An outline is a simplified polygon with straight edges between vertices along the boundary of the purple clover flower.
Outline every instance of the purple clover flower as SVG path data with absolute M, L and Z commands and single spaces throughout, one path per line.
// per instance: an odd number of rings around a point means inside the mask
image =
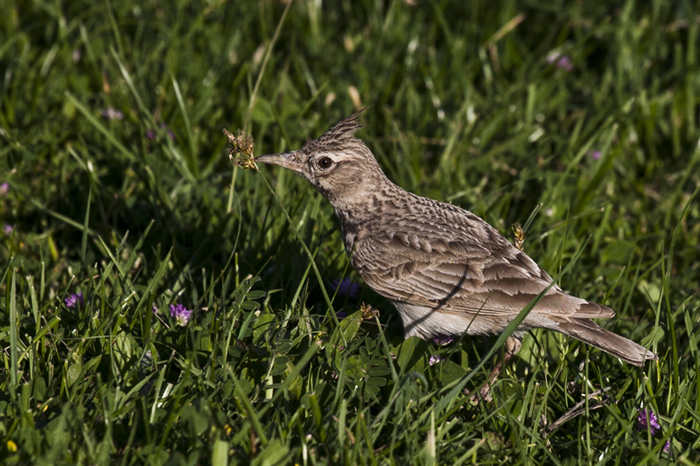
M 160 125 L 159 125 L 161 129 L 167 129 L 167 136 L 173 141 L 175 141 L 175 133 L 164 124 L 166 123 L 160 123 Z M 148 129 L 146 133 L 145 138 L 152 141 L 156 139 L 157 135 L 157 134 L 156 130 L 152 129 Z
M 106 119 L 109 120 L 122 120 L 123 118 L 123 113 L 119 110 L 112 107 L 110 107 L 106 109 L 101 111 L 101 116 Z
M 177 325 L 183 326 L 183 327 L 187 325 L 192 315 L 193 311 L 191 310 L 187 310 L 185 306 L 181 304 L 177 304 L 175 305 L 170 305 L 170 314 L 172 318 L 176 321 Z
M 433 337 L 432 341 L 436 344 L 440 346 L 443 346 L 448 345 L 454 341 L 453 337 L 452 337 L 448 335 L 439 335 L 434 337 Z
M 590 158 L 594 160 L 598 160 L 601 158 L 602 154 L 602 152 L 598 150 L 591 152 L 588 154 Z
M 437 363 L 443 361 L 443 358 L 439 355 L 431 355 L 429 361 L 429 365 L 432 366 Z
M 563 55 L 559 52 L 555 51 L 547 55 L 546 60 L 549 64 L 554 64 L 558 68 L 563 69 L 568 72 L 572 71 L 574 67 L 569 56 Z
M 565 71 L 570 72 L 573 70 L 573 65 L 571 62 L 570 58 L 567 56 L 563 56 L 557 61 L 556 66 L 558 68 L 564 69 Z
M 638 411 L 637 422 L 637 426 L 639 430 L 649 430 L 653 436 L 661 427 L 658 422 L 658 418 L 652 410 L 648 408 L 644 408 Z
M 10 236 L 14 230 L 14 226 L 9 224 L 5 224 L 3 227 L 3 232 L 6 234 L 4 235 Z
M 169 138 L 173 141 L 175 141 L 175 136 L 174 132 L 170 129 L 169 129 L 165 123 L 161 122 L 160 124 L 160 128 L 163 129 L 167 129 L 167 134 Z
M 66 298 L 64 300 L 65 305 L 69 308 L 72 308 L 78 306 L 83 306 L 84 304 L 84 300 L 82 292 L 79 292 L 75 294 L 71 294 Z
M 339 279 L 334 279 L 331 284 L 332 289 L 334 289 L 338 295 L 342 296 L 346 296 L 351 298 L 355 298 L 359 295 L 360 285 L 352 282 L 349 277 L 348 279 L 347 277 L 341 280 Z
M 1 197 L 5 197 L 8 194 L 9 190 L 9 184 L 8 182 L 4 182 L 0 184 L 0 195 Z

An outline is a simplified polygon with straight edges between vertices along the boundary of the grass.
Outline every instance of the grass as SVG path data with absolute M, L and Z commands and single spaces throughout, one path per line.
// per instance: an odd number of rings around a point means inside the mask
M 692 2 L 491 2 L 403 1 L 275 2 L 111 2 L 0 1 L 0 184 L 0 332 L 0 461 L 4 464 L 501 464 L 696 464 L 700 459 L 700 361 L 698 350 L 700 315 L 700 197 L 698 11 Z M 298 176 L 265 167 L 260 173 L 231 168 L 222 129 L 243 129 L 254 136 L 256 154 L 294 149 L 366 103 L 364 138 L 391 179 L 410 191 L 469 208 L 512 238 L 512 224 L 526 224 L 526 251 L 572 293 L 613 307 L 618 315 L 604 326 L 654 349 L 661 359 L 638 369 L 561 335 L 537 331 L 528 336 L 517 360 L 496 383 L 493 402 L 472 406 L 463 390 L 481 387 L 495 356 L 484 360 L 495 341 L 468 338 L 443 346 L 404 337 L 394 309 L 363 284 L 356 295 L 336 293 L 331 281 L 345 277 L 361 285 L 343 252 L 337 221 L 328 203 Z M 641 429 L 636 418 L 643 407 L 658 415 L 659 432 Z M 179 304 L 195 312 L 185 325 L 170 317 L 169 306 Z M 80 292 L 84 299 L 69 307 L 64 300 Z M 363 302 L 380 311 L 378 318 L 361 310 Z

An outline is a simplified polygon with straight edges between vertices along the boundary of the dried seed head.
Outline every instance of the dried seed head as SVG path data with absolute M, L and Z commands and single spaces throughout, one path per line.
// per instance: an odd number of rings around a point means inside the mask
M 525 233 L 520 223 L 514 223 L 512 227 L 514 235 L 514 244 L 519 251 L 523 251 L 523 247 L 525 240 Z
M 253 155 L 254 149 L 254 141 L 252 136 L 243 132 L 242 130 L 238 129 L 238 136 L 235 136 L 225 128 L 223 132 L 227 138 L 229 143 L 231 146 L 227 151 L 230 160 L 238 166 L 247 169 L 257 169 L 257 165 L 255 164 Z
M 373 320 L 375 316 L 376 317 L 379 317 L 379 311 L 375 309 L 370 305 L 363 302 L 360 311 L 361 309 L 362 315 L 364 320 Z

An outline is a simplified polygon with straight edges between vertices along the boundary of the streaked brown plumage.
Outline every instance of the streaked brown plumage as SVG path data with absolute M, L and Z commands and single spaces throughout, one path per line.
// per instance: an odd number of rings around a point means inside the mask
M 395 185 L 385 176 L 369 148 L 353 134 L 362 127 L 357 112 L 336 125 L 320 137 L 297 151 L 258 157 L 256 161 L 285 167 L 303 175 L 331 202 L 341 223 L 345 247 L 354 268 L 372 289 L 392 302 L 401 316 L 406 336 L 429 338 L 441 335 L 484 335 L 501 333 L 523 308 L 552 283 L 551 277 L 523 252 L 516 248 L 495 229 L 474 214 L 458 207 L 412 194 Z M 640 367 L 646 359 L 657 359 L 655 355 L 640 345 L 598 326 L 590 319 L 614 317 L 614 313 L 610 308 L 566 294 L 555 283 L 534 307 L 507 343 L 507 357 L 519 350 L 522 334 L 529 329 L 543 328 L 560 332 L 592 345 L 629 363 Z

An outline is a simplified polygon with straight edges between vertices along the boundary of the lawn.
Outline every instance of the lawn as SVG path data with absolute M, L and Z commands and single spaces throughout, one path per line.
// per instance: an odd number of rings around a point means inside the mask
M 0 4 L 0 458 L 2 464 L 552 464 L 697 464 L 700 460 L 700 193 L 700 16 L 693 2 L 627 2 L 386 0 L 113 1 L 3 0 Z M 470 404 L 469 393 L 482 386 L 503 350 L 502 339 L 462 338 L 448 343 L 405 339 L 394 307 L 366 286 L 348 264 L 333 208 L 303 178 L 272 166 L 248 171 L 230 163 L 223 129 L 253 135 L 256 155 L 296 149 L 357 109 L 368 106 L 360 133 L 390 179 L 409 191 L 470 209 L 514 241 L 513 225 L 523 225 L 525 251 L 571 293 L 612 307 L 618 315 L 600 324 L 657 352 L 660 360 L 638 368 L 560 334 L 536 330 L 525 337 L 523 348 L 494 386 L 494 401 Z

